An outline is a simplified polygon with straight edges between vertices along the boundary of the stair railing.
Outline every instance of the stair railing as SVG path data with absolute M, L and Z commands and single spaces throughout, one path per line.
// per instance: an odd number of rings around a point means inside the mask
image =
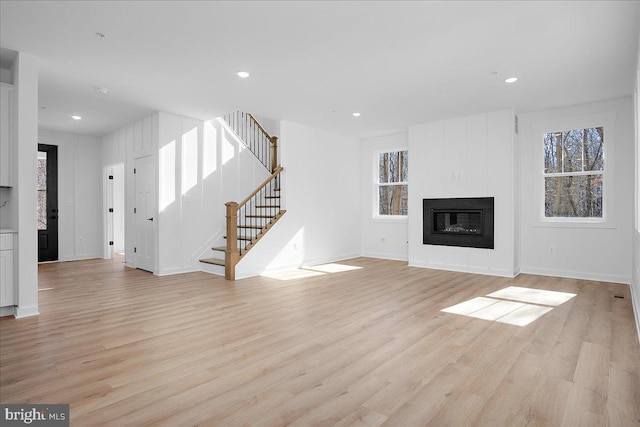
M 281 209 L 280 198 L 280 174 L 284 168 L 280 166 L 275 166 L 272 174 L 252 193 L 240 203 L 232 202 L 226 202 L 226 240 L 225 263 L 225 279 L 230 280 L 235 280 L 235 268 L 240 259 L 254 246 L 285 212 Z
M 256 157 L 270 172 L 274 172 L 278 165 L 277 152 L 277 137 L 270 135 L 250 113 L 238 111 L 224 115 L 224 119 L 228 124 Z

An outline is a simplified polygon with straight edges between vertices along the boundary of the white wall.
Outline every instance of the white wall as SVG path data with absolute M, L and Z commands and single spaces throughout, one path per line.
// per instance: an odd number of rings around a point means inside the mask
M 125 162 L 125 261 L 128 266 L 135 266 L 133 250 L 135 239 L 134 208 L 134 183 L 133 166 L 135 158 L 151 155 L 155 156 L 157 169 L 157 219 L 154 223 L 156 234 L 155 254 L 156 258 L 154 273 L 164 275 L 200 270 L 199 258 L 211 257 L 211 246 L 222 246 L 225 226 L 225 201 L 240 201 L 254 190 L 269 174 L 250 151 L 240 144 L 234 134 L 230 132 L 217 120 L 203 121 L 167 113 L 160 112 L 103 137 L 103 162 L 104 166 Z
M 513 277 L 517 272 L 517 264 L 515 260 L 516 224 L 517 210 L 515 196 L 517 190 L 514 174 L 515 154 L 514 115 L 510 109 L 412 126 L 408 134 L 410 165 L 409 206 L 409 264 L 413 266 Z M 424 198 L 447 198 L 452 197 L 494 197 L 495 227 L 495 249 L 485 249 L 427 245 L 422 244 L 423 222 L 422 202 Z
M 159 119 L 159 191 L 160 195 L 159 216 L 159 274 L 171 274 L 201 269 L 199 259 L 211 257 L 211 246 L 224 246 L 226 242 L 222 238 L 226 226 L 225 213 L 225 203 L 229 201 L 240 202 L 270 175 L 254 155 L 239 142 L 235 135 L 218 120 L 202 121 L 160 112 Z
M 360 142 L 360 152 L 361 186 L 360 190 L 361 198 L 361 213 L 362 255 L 369 257 L 400 260 L 406 261 L 408 257 L 408 218 L 394 219 L 385 219 L 375 218 L 374 214 L 377 207 L 376 202 L 377 163 L 378 159 L 377 153 L 384 151 L 404 150 L 408 148 L 408 133 L 398 133 L 379 137 L 363 139 Z M 409 151 L 409 186 L 411 186 L 412 175 L 412 153 Z
M 361 252 L 360 152 L 358 140 L 285 120 L 280 125 L 280 137 L 283 172 L 282 191 L 283 205 L 287 212 L 269 233 L 238 264 L 236 277 L 245 277 L 268 271 L 322 263 L 359 256 Z
M 631 278 L 631 262 L 634 170 L 633 161 L 633 109 L 630 97 L 604 102 L 600 102 L 533 113 L 520 116 L 520 130 L 521 148 L 520 165 L 522 190 L 521 201 L 521 271 L 527 273 L 629 283 Z M 557 226 L 539 221 L 543 197 L 531 196 L 538 194 L 542 184 L 541 144 L 536 132 L 565 120 L 578 120 L 587 116 L 615 117 L 614 132 L 614 159 L 605 159 L 605 168 L 613 162 L 614 195 L 614 207 L 615 217 L 609 218 L 610 224 L 600 228 Z M 553 253 L 549 253 L 549 247 L 553 247 Z
M 100 138 L 91 136 L 40 129 L 38 135 L 38 143 L 58 146 L 58 192 L 59 224 L 59 260 L 66 261 L 102 257 L 103 214 L 102 209 L 102 151 Z
M 124 164 L 123 163 L 112 166 L 113 182 L 113 239 L 114 245 L 113 249 L 115 253 L 120 253 L 124 252 L 125 244 L 125 208 L 124 204 L 125 196 L 125 173 Z
M 18 248 L 14 253 L 17 257 L 17 274 L 18 306 L 15 313 L 16 317 L 25 317 L 39 314 L 38 309 L 38 278 L 37 265 L 38 259 L 36 209 L 36 172 L 38 108 L 38 77 L 37 58 L 31 55 L 20 52 L 13 66 L 12 74 L 14 78 L 16 94 L 16 141 L 17 147 L 14 151 L 17 168 L 14 179 L 13 197 L 17 197 L 17 210 Z
M 11 70 L 3 68 L 0 68 L 0 82 L 9 84 L 13 84 L 13 80 Z
M 640 43 L 639 41 L 638 56 L 638 61 L 634 99 L 635 142 L 635 192 L 634 215 L 635 219 L 634 223 L 633 238 L 632 261 L 632 270 L 631 293 L 639 340 L 640 338 Z
M 125 179 L 125 198 L 124 202 L 125 214 L 125 235 L 124 239 L 125 253 L 125 264 L 130 267 L 135 267 L 134 260 L 135 233 L 133 208 L 135 204 L 135 179 L 133 171 L 135 159 L 151 155 L 155 157 L 157 163 L 158 132 L 159 126 L 159 114 L 157 113 L 130 124 L 116 131 L 102 137 L 102 167 L 99 168 L 102 174 L 103 167 L 124 163 Z M 157 251 L 156 249 L 154 271 L 157 272 Z M 103 205 L 103 209 L 109 208 Z M 102 214 L 99 220 L 102 221 Z

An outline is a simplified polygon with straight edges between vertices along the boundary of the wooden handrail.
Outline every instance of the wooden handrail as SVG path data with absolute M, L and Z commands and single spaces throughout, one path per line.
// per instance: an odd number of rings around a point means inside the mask
M 241 208 L 249 201 L 262 189 L 267 185 L 283 170 L 282 166 L 278 166 L 275 170 L 262 184 L 240 203 L 239 203 L 237 208 L 238 210 Z
M 255 118 L 251 113 L 247 113 L 247 114 L 250 118 L 257 126 L 268 139 L 270 139 L 272 138 L 269 134 L 261 125 Z
M 275 172 L 278 164 L 277 157 L 277 142 L 278 138 L 275 136 L 270 136 L 269 134 L 262 126 L 258 121 L 251 113 L 247 113 L 248 116 L 263 134 L 270 142 L 271 148 L 271 163 L 270 167 L 272 172 Z
M 230 113 L 224 116 L 226 122 L 244 144 L 256 157 L 265 167 L 269 172 L 275 172 L 278 162 L 278 156 L 277 152 L 278 138 L 275 136 L 271 136 L 251 113 L 238 111 L 234 113 Z

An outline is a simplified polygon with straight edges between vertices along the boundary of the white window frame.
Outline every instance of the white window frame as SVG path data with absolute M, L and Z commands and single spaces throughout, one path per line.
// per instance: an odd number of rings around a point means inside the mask
M 536 198 L 539 204 L 538 213 L 538 225 L 549 227 L 603 228 L 615 228 L 614 201 L 614 178 L 615 112 L 606 112 L 563 119 L 552 120 L 534 130 L 533 140 L 536 145 L 538 172 L 536 186 Z M 603 146 L 604 168 L 602 172 L 603 186 L 603 214 L 601 218 L 587 217 L 545 217 L 545 176 L 544 149 L 544 137 L 545 133 L 559 132 L 577 129 L 597 128 L 602 126 L 604 130 L 604 142 Z M 552 176 L 572 176 L 590 174 L 590 172 L 572 172 L 555 174 Z
M 408 218 L 408 215 L 383 215 L 379 214 L 379 187 L 383 186 L 398 185 L 407 185 L 407 189 L 408 191 L 409 181 L 405 181 L 396 183 L 379 183 L 379 156 L 380 154 L 404 151 L 409 151 L 408 147 L 400 147 L 398 148 L 387 148 L 378 150 L 373 152 L 373 194 L 372 201 L 373 199 L 372 214 L 374 220 L 382 222 L 407 222 Z

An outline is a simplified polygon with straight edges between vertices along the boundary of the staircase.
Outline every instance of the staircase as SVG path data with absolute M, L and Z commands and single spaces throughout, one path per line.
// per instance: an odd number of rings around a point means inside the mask
M 280 175 L 283 169 L 277 162 L 277 137 L 269 135 L 250 113 L 236 112 L 224 116 L 224 120 L 237 136 L 271 174 L 268 178 L 240 203 L 232 201 L 226 203 L 226 245 L 212 248 L 215 254 L 221 256 L 201 260 L 201 262 L 225 267 L 225 279 L 230 280 L 235 280 L 235 270 L 238 263 L 258 242 L 286 212 L 281 206 L 280 187 Z

